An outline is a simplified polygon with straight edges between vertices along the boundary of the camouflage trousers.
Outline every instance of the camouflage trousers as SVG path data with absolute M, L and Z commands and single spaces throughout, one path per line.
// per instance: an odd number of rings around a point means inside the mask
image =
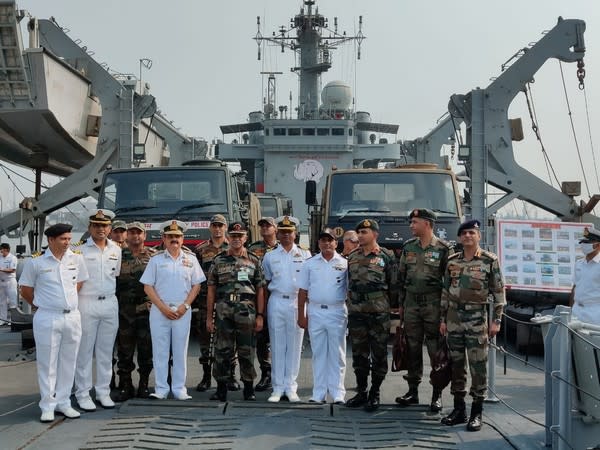
M 152 355 L 152 345 L 149 322 L 149 310 L 136 312 L 137 305 L 133 304 L 121 304 L 119 307 L 119 326 L 117 338 L 117 356 L 118 360 L 117 365 L 120 380 L 131 378 L 131 374 L 135 368 L 134 360 L 134 354 L 137 348 L 137 358 L 138 370 L 141 375 L 149 375 L 153 368 Z
M 271 372 L 271 358 L 270 339 L 268 326 L 266 314 L 263 320 L 263 328 L 260 332 L 256 333 L 256 354 L 262 373 Z
M 421 382 L 423 374 L 423 343 L 425 342 L 430 360 L 433 358 L 439 347 L 440 296 L 440 292 L 421 295 L 417 295 L 407 292 L 406 299 L 404 305 L 404 328 L 407 338 L 408 362 L 408 372 L 404 377 L 408 382 L 409 385 L 417 385 Z
M 193 316 L 192 326 L 198 337 L 200 352 L 199 360 L 200 364 L 209 364 L 211 356 L 210 353 L 210 334 L 207 330 L 206 326 L 207 314 L 207 308 L 206 297 L 202 297 L 193 305 L 198 307 L 198 311 Z
M 361 313 L 355 312 L 348 315 L 348 326 L 352 347 L 353 368 L 357 378 L 361 377 L 367 377 L 371 371 L 373 378 L 383 379 L 387 373 L 388 369 L 388 356 L 387 347 L 390 331 L 390 317 L 389 313 Z
M 254 330 L 256 314 L 254 303 L 244 302 L 228 302 L 219 300 L 216 304 L 216 333 L 214 377 L 218 382 L 227 382 L 230 377 L 231 361 L 236 350 L 240 367 L 240 377 L 243 382 L 252 382 L 256 377 L 256 372 L 254 366 L 256 338 Z
M 467 379 L 466 364 L 468 360 L 471 377 L 470 395 L 476 400 L 485 398 L 487 390 L 488 329 L 487 312 L 484 305 L 477 309 L 469 310 L 461 309 L 450 306 L 447 313 L 448 342 L 452 364 L 452 372 L 451 393 L 457 397 L 466 397 L 466 383 Z

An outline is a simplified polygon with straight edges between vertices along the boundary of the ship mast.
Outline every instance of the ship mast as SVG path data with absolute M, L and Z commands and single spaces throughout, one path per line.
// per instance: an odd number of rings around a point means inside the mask
M 298 74 L 300 83 L 300 89 L 298 101 L 298 119 L 318 119 L 319 95 L 319 85 L 321 73 L 328 71 L 331 66 L 331 52 L 344 42 L 357 41 L 357 59 L 361 58 L 361 45 L 365 37 L 362 32 L 362 16 L 359 17 L 359 28 L 356 36 L 347 36 L 346 32 L 338 33 L 337 26 L 337 17 L 334 17 L 334 29 L 328 28 L 328 19 L 318 13 L 318 9 L 315 5 L 315 0 L 304 0 L 304 7 L 300 7 L 300 13 L 290 20 L 290 27 L 281 26 L 277 35 L 274 31 L 272 37 L 266 37 L 261 34 L 260 27 L 260 17 L 257 17 L 258 32 L 254 38 L 258 45 L 258 59 L 261 60 L 261 47 L 264 42 L 270 43 L 280 46 L 283 54 L 286 47 L 297 53 L 300 65 L 290 69 Z M 295 29 L 295 36 L 292 35 Z

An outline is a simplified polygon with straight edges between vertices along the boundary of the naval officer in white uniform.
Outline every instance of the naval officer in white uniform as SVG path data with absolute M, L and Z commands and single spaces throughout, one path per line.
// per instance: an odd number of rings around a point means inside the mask
M 346 333 L 348 318 L 346 303 L 348 284 L 348 260 L 336 252 L 337 240 L 334 231 L 326 227 L 320 234 L 318 242 L 320 253 L 307 260 L 302 266 L 298 279 L 299 294 L 298 299 L 298 325 L 309 332 L 312 353 L 313 373 L 313 392 L 310 402 L 325 402 L 328 392 L 334 403 L 340 404 L 344 403 L 345 391 L 344 382 L 346 363 Z M 308 302 L 305 315 L 305 306 Z
M 93 411 L 97 408 L 90 396 L 90 391 L 93 385 L 92 365 L 94 356 L 96 360 L 96 372 L 95 393 L 96 399 L 104 409 L 116 406 L 110 396 L 110 383 L 112 375 L 112 366 L 113 350 L 118 329 L 118 301 L 116 295 L 116 277 L 120 274 L 121 262 L 121 248 L 108 238 L 115 213 L 105 209 L 100 209 L 90 216 L 88 230 L 91 236 L 79 248 L 83 256 L 90 277 L 79 292 L 79 308 L 81 312 L 82 336 L 77 362 L 75 377 L 75 394 L 79 407 L 85 411 Z
M 575 268 L 573 286 L 570 297 L 569 305 L 572 306 L 572 314 L 580 321 L 596 325 L 600 325 L 600 231 L 593 228 L 585 228 L 583 237 L 580 242 L 584 257 L 575 262 Z
M 296 279 L 305 260 L 311 257 L 310 252 L 299 247 L 294 243 L 299 222 L 296 218 L 288 216 L 276 218 L 277 226 L 277 237 L 280 243 L 278 247 L 265 254 L 262 263 L 268 291 L 268 301 L 267 306 L 269 334 L 271 337 L 272 375 L 272 395 L 268 398 L 268 402 L 279 402 L 282 396 L 286 395 L 290 402 L 300 402 L 297 392 L 297 378 L 299 371 L 302 343 L 304 330 L 297 325 L 298 313 L 298 289 L 296 285 Z
M 42 254 L 27 261 L 20 278 L 21 292 L 24 299 L 38 308 L 33 317 L 33 329 L 36 346 L 38 381 L 41 398 L 39 405 L 42 411 L 41 422 L 53 422 L 55 409 L 70 419 L 80 417 L 79 412 L 72 408 L 70 398 L 74 378 L 76 359 L 81 337 L 81 325 L 77 291 L 88 277 L 88 273 L 82 257 L 69 249 L 72 225 L 55 224 L 44 231 L 48 241 L 48 249 Z
M 200 285 L 206 278 L 195 255 L 191 252 L 182 249 L 183 237 L 187 228 L 184 222 L 173 220 L 160 225 L 165 251 L 159 252 L 151 258 L 140 280 L 152 304 L 150 312 L 150 328 L 152 340 L 153 362 L 155 378 L 155 392 L 149 395 L 156 399 L 165 399 L 171 391 L 176 399 L 181 400 L 191 399 L 186 389 L 187 356 L 191 319 L 191 305 L 200 290 Z M 172 375 L 172 385 L 168 386 L 168 366 L 170 350 L 173 358 Z
M 10 246 L 7 242 L 0 244 L 0 326 L 9 323 L 7 322 L 2 322 L 8 320 L 8 308 L 17 308 L 17 283 L 16 278 L 17 258 L 10 251 Z

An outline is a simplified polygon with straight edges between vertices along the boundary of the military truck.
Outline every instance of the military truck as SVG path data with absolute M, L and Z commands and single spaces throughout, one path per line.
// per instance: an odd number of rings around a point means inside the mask
M 408 215 L 414 208 L 428 208 L 436 212 L 438 219 L 433 230 L 438 237 L 448 240 L 454 240 L 462 217 L 461 205 L 456 176 L 451 170 L 438 168 L 436 164 L 411 164 L 388 168 L 350 169 L 333 171 L 327 177 L 320 206 L 316 200 L 316 183 L 308 181 L 306 187 L 306 202 L 310 209 L 310 242 L 312 250 L 316 250 L 319 231 L 326 226 L 332 228 L 339 239 L 346 230 L 354 229 L 357 222 L 364 218 L 375 219 L 379 224 L 379 244 L 393 250 L 398 253 L 407 239 L 411 238 Z

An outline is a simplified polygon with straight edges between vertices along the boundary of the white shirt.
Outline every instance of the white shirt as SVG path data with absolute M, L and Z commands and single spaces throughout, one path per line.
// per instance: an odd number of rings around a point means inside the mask
M 268 282 L 268 290 L 272 293 L 295 296 L 298 290 L 296 284 L 297 278 L 303 263 L 306 259 L 310 258 L 311 254 L 308 250 L 303 250 L 294 244 L 288 253 L 281 244 L 279 246 L 264 255 L 262 263 L 265 278 Z
M 0 255 L 0 269 L 10 269 L 14 270 L 12 273 L 0 272 L 0 280 L 5 281 L 11 279 L 16 279 L 17 258 L 12 253 L 8 253 L 6 257 Z
M 184 301 L 194 285 L 200 284 L 206 280 L 206 276 L 202 270 L 196 257 L 193 253 L 181 250 L 177 258 L 172 257 L 168 251 L 163 251 L 158 253 L 151 258 L 140 280 L 141 284 L 153 286 L 161 300 L 166 303 L 171 302 L 176 303 L 180 303 Z
M 348 265 L 347 260 L 336 252 L 334 252 L 334 256 L 328 261 L 319 253 L 306 261 L 302 266 L 297 282 L 297 287 L 307 291 L 309 302 L 324 304 L 335 304 L 344 303 L 347 297 L 348 283 Z
M 79 247 L 84 259 L 90 277 L 82 287 L 79 293 L 82 296 L 107 296 L 114 295 L 116 291 L 116 277 L 119 275 L 121 266 L 121 248 L 111 240 L 108 239 L 104 249 L 99 248 L 90 237 L 84 244 Z
M 44 254 L 26 261 L 19 281 L 21 285 L 34 288 L 34 299 L 33 303 L 36 307 L 58 310 L 76 310 L 78 304 L 77 283 L 88 279 L 88 273 L 82 255 L 74 253 L 68 249 L 60 261 L 47 249 Z
M 585 306 L 600 305 L 600 254 L 599 254 L 589 261 L 584 258 L 577 260 L 575 264 L 574 281 L 575 288 L 574 297 L 574 303 Z

